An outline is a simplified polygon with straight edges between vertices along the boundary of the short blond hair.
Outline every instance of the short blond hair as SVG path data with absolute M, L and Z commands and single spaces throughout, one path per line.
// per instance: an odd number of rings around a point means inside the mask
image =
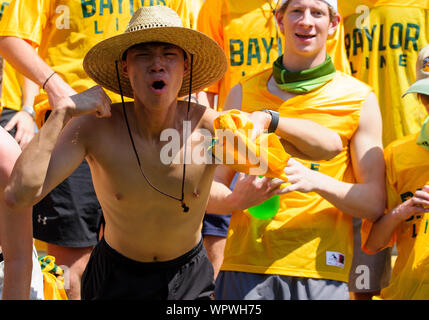
M 337 16 L 337 12 L 332 6 L 325 2 L 328 7 L 329 11 L 330 20 L 331 22 L 335 20 Z M 285 12 L 290 2 L 291 1 L 285 1 L 278 10 L 278 12 L 283 13 Z

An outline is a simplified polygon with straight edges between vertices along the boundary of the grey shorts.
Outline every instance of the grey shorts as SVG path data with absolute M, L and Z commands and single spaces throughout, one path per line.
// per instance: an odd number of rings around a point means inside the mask
M 349 300 L 349 295 L 347 283 L 333 280 L 322 279 L 302 278 L 286 276 L 229 271 L 221 271 L 217 277 L 216 284 L 215 299 L 218 300 Z
M 354 245 L 353 260 L 349 275 L 349 281 L 348 283 L 350 292 L 358 292 L 358 293 L 378 291 L 387 286 L 389 282 L 391 274 L 391 248 L 385 249 L 373 255 L 369 255 L 363 252 L 361 248 L 361 237 L 360 233 L 361 225 L 361 219 L 353 218 Z

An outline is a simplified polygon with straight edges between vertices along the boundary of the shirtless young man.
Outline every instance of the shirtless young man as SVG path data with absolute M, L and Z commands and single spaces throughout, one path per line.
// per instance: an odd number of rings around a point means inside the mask
M 176 129 L 183 141 L 183 126 L 188 119 L 193 128 L 187 142 L 190 152 L 201 136 L 199 129 L 206 129 L 213 133 L 213 120 L 218 116 L 217 112 L 199 105 L 178 101 L 178 97 L 200 90 L 221 78 L 226 68 L 226 57 L 215 42 L 199 32 L 181 27 L 181 21 L 175 12 L 162 6 L 140 8 L 135 13 L 125 33 L 105 40 L 93 47 L 85 57 L 84 66 L 88 74 L 102 86 L 134 98 L 134 102 L 123 104 L 113 104 L 101 88 L 97 86 L 77 95 L 65 98 L 57 104 L 46 123 L 25 150 L 16 165 L 5 194 L 6 201 L 12 208 L 34 204 L 72 172 L 85 157 L 91 168 L 94 186 L 106 220 L 104 237 L 93 251 L 82 280 L 82 299 L 116 298 L 151 299 L 188 299 L 209 298 L 214 290 L 213 271 L 201 241 L 201 225 L 216 165 L 212 163 L 202 164 L 163 164 L 160 160 L 161 149 L 168 143 L 159 139 L 164 129 Z M 337 134 L 313 122 L 281 117 L 277 132 L 297 149 L 312 156 L 331 157 L 341 149 L 341 142 Z M 257 128 L 268 129 L 272 116 L 263 111 L 250 115 Z M 177 157 L 182 156 L 187 148 L 181 143 Z

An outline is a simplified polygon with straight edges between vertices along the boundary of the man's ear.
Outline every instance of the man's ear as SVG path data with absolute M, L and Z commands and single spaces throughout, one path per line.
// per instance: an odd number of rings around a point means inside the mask
M 189 57 L 187 56 L 184 60 L 184 74 L 187 74 L 188 73 L 190 68 L 189 67 Z
M 121 63 L 122 69 L 122 73 L 124 77 L 128 78 L 128 71 L 127 64 L 126 60 L 122 60 Z
M 275 16 L 275 18 L 277 22 L 277 24 L 282 34 L 284 34 L 284 26 L 283 19 L 285 11 L 279 12 L 281 11 L 276 11 Z
M 329 35 L 330 37 L 334 35 L 340 23 L 341 19 L 340 15 L 337 14 L 335 18 L 330 22 L 328 33 L 328 37 Z

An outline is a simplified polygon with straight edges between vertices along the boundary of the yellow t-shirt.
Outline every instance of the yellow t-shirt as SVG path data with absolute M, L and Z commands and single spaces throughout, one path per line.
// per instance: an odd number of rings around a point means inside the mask
M 6 107 L 15 110 L 20 110 L 22 106 L 22 94 L 20 82 L 19 78 L 20 76 L 11 66 L 6 60 L 3 60 L 4 65 L 3 74 L 1 96 L 1 101 L 0 103 L 1 109 Z
M 400 97 L 416 79 L 416 63 L 419 50 L 429 43 L 429 32 L 428 1 L 398 0 L 374 1 L 369 11 L 355 14 L 347 8 L 343 9 L 349 16 L 344 19 L 346 51 L 351 65 L 352 75 L 373 87 L 378 98 L 383 121 L 383 142 L 385 146 L 397 139 L 419 131 L 426 116 L 425 108 L 419 104 L 415 95 L 408 95 L 404 98 Z M 340 1 L 340 12 L 343 6 L 357 6 L 361 1 Z
M 216 84 L 206 90 L 218 94 L 218 110 L 222 110 L 227 95 L 230 89 L 240 81 L 243 77 L 270 67 L 277 57 L 282 54 L 282 45 L 284 38 L 279 29 L 277 29 L 273 10 L 280 1 L 271 1 L 249 0 L 243 1 L 221 0 L 206 0 L 200 11 L 198 23 L 198 30 L 212 37 L 223 49 L 229 62 L 227 71 L 223 78 Z M 327 51 L 331 56 L 337 69 L 349 73 L 349 66 L 344 48 L 344 30 L 341 24 L 334 37 L 327 42 Z
M 106 0 L 102 1 L 90 0 L 34 0 L 28 1 L 18 0 L 11 3 L 0 24 L 0 36 L 15 36 L 29 41 L 39 48 L 38 52 L 42 59 L 56 71 L 76 92 L 81 92 L 97 84 L 86 75 L 82 65 L 83 59 L 88 50 L 100 41 L 124 31 L 133 13 L 142 6 L 165 5 L 176 11 L 182 18 L 184 26 L 189 27 L 190 22 L 188 2 L 184 0 L 146 0 L 116 1 Z M 36 97 L 35 106 L 35 116 L 36 124 L 40 127 L 43 123 L 44 114 L 49 108 L 46 92 Z M 120 102 L 120 95 L 107 91 L 113 102 Z
M 399 224 L 387 246 L 393 246 L 396 241 L 398 255 L 392 273 L 389 285 L 381 291 L 380 295 L 374 298 L 379 299 L 429 299 L 429 214 L 416 214 Z M 412 197 L 414 193 L 429 181 L 429 151 L 416 144 L 418 133 L 398 140 L 390 144 L 385 150 L 386 174 L 386 180 L 389 211 L 398 205 Z M 364 251 L 370 252 L 364 245 L 371 229 L 372 223 L 365 220 L 362 226 L 362 242 Z
M 4 60 L 3 63 L 3 69 L 2 86 L 0 104 L 0 111 L 5 107 L 15 110 L 20 110 L 21 108 L 22 96 L 20 83 L 19 76 L 13 68 Z M 0 22 L 5 11 L 8 7 L 10 1 L 0 1 Z
M 347 282 L 353 254 L 353 237 L 352 218 L 338 210 L 316 193 L 293 192 L 281 196 L 280 210 L 273 219 L 263 220 L 252 217 L 247 210 L 233 213 L 230 222 L 224 256 L 224 260 L 221 270 L 269 274 L 277 274 L 290 276 L 329 279 Z M 265 108 L 278 110 L 281 116 L 310 119 L 338 132 L 342 139 L 344 148 L 342 152 L 329 161 L 307 161 L 296 159 L 306 166 L 342 181 L 355 182 L 350 157 L 349 143 L 359 124 L 361 106 L 371 92 L 371 88 L 350 76 L 338 71 L 333 80 L 322 87 L 310 93 L 293 97 L 286 102 L 270 93 L 266 87 L 273 69 L 268 69 L 241 81 L 243 90 L 242 111 L 251 112 Z

